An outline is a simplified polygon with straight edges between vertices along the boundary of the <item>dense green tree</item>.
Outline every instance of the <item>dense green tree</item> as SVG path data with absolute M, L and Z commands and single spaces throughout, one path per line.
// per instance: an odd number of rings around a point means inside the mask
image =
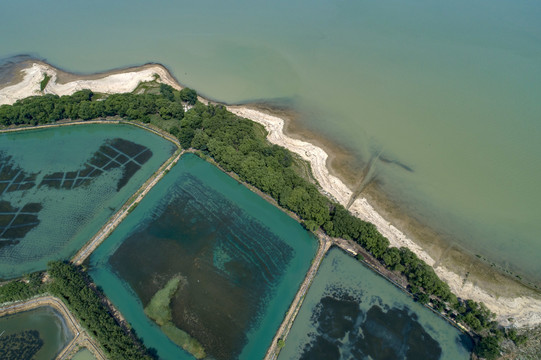
M 83 101 L 90 101 L 92 98 L 94 94 L 91 90 L 87 89 L 83 89 L 83 90 L 78 91 L 68 97 L 72 103 L 79 103 Z
M 169 85 L 165 84 L 161 83 L 163 84 L 160 84 L 160 94 L 166 99 L 172 102 L 175 100 L 173 91 L 174 89 Z
M 185 102 L 191 105 L 192 105 L 196 104 L 197 100 L 197 93 L 195 90 L 185 87 L 180 92 L 180 99 Z
M 382 256 L 382 260 L 384 261 L 385 265 L 391 268 L 393 268 L 397 266 L 401 261 L 400 250 L 394 247 L 391 247 L 386 250 Z
M 474 351 L 479 357 L 484 358 L 488 360 L 492 360 L 499 356 L 500 351 L 498 339 L 494 336 L 488 336 L 486 337 L 481 337 L 480 341 L 475 345 Z
M 42 274 L 39 272 L 25 275 L 23 280 L 13 280 L 0 286 L 0 303 L 2 303 L 20 300 L 24 300 L 36 295 L 44 293 L 47 289 L 46 285 L 42 284 L 41 280 Z
M 94 335 L 110 359 L 151 360 L 144 347 L 133 335 L 126 332 L 115 320 L 101 301 L 102 294 L 98 294 L 96 290 L 89 287 L 90 279 L 74 265 L 67 263 L 56 261 L 48 264 L 48 272 L 51 276 L 52 282 L 49 288 L 54 295 L 61 298 L 79 319 L 85 328 Z
M 423 304 L 427 304 L 430 300 L 430 296 L 425 293 L 421 293 L 417 295 L 416 299 L 419 303 Z
M 89 120 L 97 117 L 98 114 L 97 114 L 89 101 L 85 101 L 80 103 L 78 110 L 78 115 L 77 117 L 82 119 L 85 120 Z
M 170 104 L 170 112 L 173 118 L 180 120 L 181 119 L 184 117 L 184 108 L 181 103 L 174 102 Z

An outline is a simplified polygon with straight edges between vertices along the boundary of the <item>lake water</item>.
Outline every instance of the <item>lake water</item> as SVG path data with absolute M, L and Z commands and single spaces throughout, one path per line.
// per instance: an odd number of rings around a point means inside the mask
M 374 155 L 386 161 L 375 161 L 371 175 L 395 204 L 419 221 L 432 227 L 444 238 L 505 267 L 541 282 L 541 269 L 536 255 L 541 252 L 539 210 L 541 195 L 538 185 L 541 174 L 541 101 L 541 2 L 529 0 L 430 1 L 283 1 L 161 1 L 159 6 L 145 1 L 84 2 L 24 0 L 3 3 L 0 15 L 0 31 L 3 35 L 0 57 L 26 53 L 42 57 L 67 70 L 87 73 L 152 61 L 167 65 L 181 82 L 194 87 L 208 97 L 229 102 L 275 99 L 300 111 L 300 124 L 351 150 L 354 157 L 347 166 L 358 169 L 364 167 Z
M 192 357 L 167 338 L 157 325 L 143 313 L 156 293 L 174 278 L 180 279 L 180 284 L 166 302 L 164 312 L 170 312 L 167 326 L 183 330 L 200 343 L 212 359 L 253 359 L 262 358 L 309 267 L 317 247 L 317 241 L 294 220 L 212 165 L 191 154 L 185 154 L 168 174 L 159 182 L 116 230 L 90 257 L 90 274 L 127 319 L 148 347 L 156 348 L 161 359 L 187 359 Z
M 279 360 L 308 359 L 313 360 L 322 359 L 443 359 L 454 360 L 470 358 L 471 340 L 444 320 L 414 301 L 395 286 L 337 248 L 333 248 L 325 257 L 311 286 L 279 356 Z
M 130 125 L 88 124 L 0 134 L 0 278 L 13 278 L 29 272 L 45 269 L 48 260 L 67 259 L 76 253 L 82 245 L 90 239 L 106 221 L 158 168 L 177 148 L 171 143 L 147 131 Z
M 0 358 L 7 360 L 27 359 L 42 360 L 49 360 L 54 358 L 72 339 L 73 335 L 66 326 L 62 317 L 57 311 L 50 307 L 41 307 L 36 309 L 24 312 L 6 316 L 0 318 L 0 332 L 3 332 L 0 338 Z

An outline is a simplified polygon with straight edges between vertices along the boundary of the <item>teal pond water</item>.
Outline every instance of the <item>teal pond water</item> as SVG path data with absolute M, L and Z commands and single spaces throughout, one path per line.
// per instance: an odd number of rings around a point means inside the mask
M 54 359 L 57 354 L 69 343 L 74 336 L 65 324 L 63 318 L 57 311 L 50 307 L 41 307 L 36 309 L 20 313 L 5 316 L 0 318 L 0 354 L 0 358 L 6 360 L 30 359 L 37 360 L 47 360 Z
M 219 0 L 193 1 L 164 0 L 159 2 L 98 0 L 91 2 L 22 0 L 3 2 L 0 13 L 1 57 L 20 54 L 34 54 L 70 71 L 89 73 L 153 61 L 165 64 L 181 82 L 214 99 L 230 102 L 270 99 L 293 107 L 300 112 L 300 122 L 311 130 L 350 150 L 354 154 L 353 168 L 363 167 L 378 153 L 383 161 L 374 161 L 371 173 L 394 203 L 401 203 L 401 210 L 433 228 L 448 241 L 541 282 L 541 269 L 538 256 L 541 252 L 539 209 L 541 194 L 538 187 L 541 176 L 541 100 L 541 2 L 533 0 L 470 0 L 352 1 L 277 0 L 270 2 L 246 0 L 223 1 Z M 44 29 L 43 18 L 61 18 Z
M 92 237 L 106 221 L 158 168 L 175 150 L 174 144 L 146 131 L 131 125 L 87 124 L 15 132 L 0 134 L 0 278 L 13 278 L 29 272 L 45 269 L 48 260 L 67 259 L 76 253 L 82 245 Z
M 155 293 L 174 277 L 181 277 L 181 284 L 172 297 L 169 305 L 173 325 L 186 332 L 201 343 L 210 359 L 257 359 L 263 357 L 308 268 L 317 248 L 317 241 L 294 220 L 209 163 L 191 154 L 185 154 L 170 172 L 161 180 L 90 258 L 90 275 L 128 320 L 147 346 L 157 349 L 159 357 L 165 359 L 188 359 L 192 357 L 168 339 L 158 326 L 145 315 L 144 310 Z
M 91 351 L 86 348 L 84 348 L 80 350 L 73 356 L 72 360 L 96 360 L 96 358 Z
M 339 249 L 333 248 L 325 257 L 311 286 L 279 356 L 279 360 L 358 359 L 382 360 L 387 359 L 435 359 L 450 360 L 469 359 L 471 343 L 468 338 L 444 320 L 414 301 L 399 289 Z

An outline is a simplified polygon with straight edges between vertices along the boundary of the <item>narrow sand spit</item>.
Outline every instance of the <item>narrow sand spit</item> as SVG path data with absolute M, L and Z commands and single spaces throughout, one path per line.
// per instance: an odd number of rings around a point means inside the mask
M 178 85 L 165 68 L 158 65 L 144 67 L 139 71 L 133 71 L 121 73 L 107 74 L 102 78 L 87 80 L 75 80 L 63 84 L 57 82 L 57 70 L 51 66 L 45 64 L 33 63 L 31 67 L 21 70 L 25 74 L 22 81 L 16 84 L 0 89 L 0 105 L 5 104 L 11 104 L 18 100 L 34 95 L 49 94 L 54 94 L 59 96 L 72 94 L 77 91 L 84 89 L 90 89 L 95 92 L 108 93 L 106 94 L 129 92 L 133 91 L 139 83 L 154 80 L 156 74 L 160 77 L 160 81 L 170 85 L 178 89 Z M 40 91 L 40 83 L 44 78 L 45 74 L 51 77 L 43 92 Z
M 20 83 L 0 89 L 0 104 L 10 104 L 19 99 L 40 94 L 40 83 L 46 73 L 52 77 L 43 92 L 60 95 L 67 95 L 86 88 L 96 92 L 111 93 L 132 92 L 140 82 L 154 80 L 155 73 L 160 76 L 160 81 L 179 89 L 180 86 L 165 68 L 159 65 L 149 65 L 112 74 L 105 74 L 100 78 L 84 80 L 78 79 L 61 84 L 57 82 L 57 69 L 45 64 L 35 63 L 23 70 L 24 78 Z M 326 195 L 345 206 L 353 193 L 340 179 L 330 173 L 326 165 L 328 154 L 322 149 L 310 143 L 288 137 L 284 133 L 284 120 L 280 118 L 255 110 L 240 106 L 228 106 L 229 110 L 236 114 L 261 124 L 267 129 L 269 142 L 285 147 L 298 154 L 310 163 L 313 174 Z M 541 297 L 526 296 L 512 297 L 502 297 L 477 286 L 463 277 L 439 265 L 435 270 L 442 280 L 446 281 L 457 296 L 484 302 L 489 309 L 497 314 L 498 321 L 503 325 L 514 325 L 520 327 L 528 327 L 541 324 Z M 382 234 L 388 238 L 392 246 L 407 247 L 432 267 L 436 262 L 423 249 L 385 219 L 371 206 L 365 198 L 356 198 L 349 210 L 356 216 L 375 225 Z

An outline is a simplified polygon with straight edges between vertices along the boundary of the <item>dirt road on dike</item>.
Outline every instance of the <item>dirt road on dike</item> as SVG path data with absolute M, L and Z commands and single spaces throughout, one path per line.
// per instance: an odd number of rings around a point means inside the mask
M 91 240 L 87 242 L 75 256 L 71 260 L 74 265 L 81 265 L 92 253 L 114 230 L 128 215 L 133 206 L 137 205 L 148 193 L 163 177 L 178 161 L 185 152 L 185 150 L 181 150 L 173 159 L 166 162 L 156 171 L 152 177 L 148 179 L 136 193 L 132 197 L 133 201 L 128 201 L 119 211 L 112 216 L 109 220 Z
M 289 308 L 283 321 L 275 335 L 271 344 L 263 360 L 271 360 L 276 359 L 281 349 L 278 343 L 281 340 L 285 340 L 291 328 L 301 306 L 305 296 L 310 286 L 325 255 L 328 251 L 333 243 L 327 235 L 321 233 L 317 235 L 320 244 L 318 250 L 306 275 L 306 276 Z

